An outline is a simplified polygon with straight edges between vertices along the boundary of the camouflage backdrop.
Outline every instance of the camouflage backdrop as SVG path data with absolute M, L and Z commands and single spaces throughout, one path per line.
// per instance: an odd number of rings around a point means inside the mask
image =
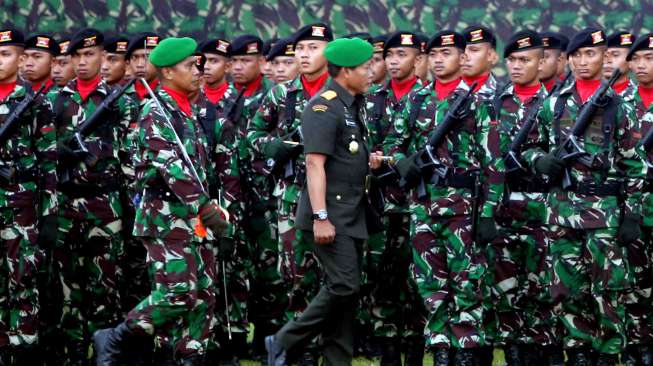
M 604 26 L 607 30 L 628 29 L 640 33 L 653 29 L 653 2 L 649 0 L 602 1 L 556 0 L 515 0 L 511 2 L 493 0 L 484 2 L 473 0 L 335 0 L 268 0 L 264 1 L 244 0 L 226 1 L 204 0 L 106 0 L 0 0 L 1 21 L 7 25 L 12 23 L 30 33 L 38 31 L 65 34 L 83 26 L 92 26 L 107 32 L 133 33 L 152 29 L 164 35 L 189 35 L 201 40 L 209 35 L 230 37 L 245 32 L 254 32 L 264 37 L 289 35 L 291 31 L 308 22 L 321 21 L 329 22 L 337 35 L 355 31 L 369 30 L 372 34 L 401 29 L 411 29 L 419 23 L 422 32 L 429 34 L 444 28 L 461 29 L 468 24 L 483 23 L 496 29 L 501 38 L 506 39 L 514 29 L 528 26 L 540 30 L 546 28 L 570 32 L 589 24 Z

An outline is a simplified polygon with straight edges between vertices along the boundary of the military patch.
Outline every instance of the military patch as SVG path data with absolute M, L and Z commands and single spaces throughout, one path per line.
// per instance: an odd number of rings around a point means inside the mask
M 285 55 L 290 56 L 295 55 L 294 48 L 292 44 L 288 44 L 286 47 Z
M 312 31 L 311 36 L 316 37 L 324 37 L 325 35 L 325 27 L 321 26 L 312 26 Z
M 384 44 L 384 43 L 382 40 L 381 42 L 377 42 L 373 44 L 374 51 L 375 53 L 379 52 L 383 52 Z
M 120 41 L 116 43 L 116 52 L 126 52 L 128 46 L 128 42 L 124 41 Z
M 66 42 L 61 42 L 59 45 L 60 49 L 60 53 L 64 54 L 68 51 L 67 50 L 70 43 L 70 41 L 64 41 Z
M 326 100 L 330 100 L 334 99 L 337 95 L 337 94 L 335 91 L 331 90 L 327 90 L 321 94 L 321 97 L 325 98 Z
M 8 42 L 12 40 L 12 31 L 3 31 L 5 32 L 0 32 L 0 42 Z
M 227 51 L 229 44 L 228 42 L 222 40 L 218 40 L 218 44 L 216 48 L 218 52 L 227 53 Z
M 97 40 L 96 36 L 92 36 L 84 39 L 83 46 L 84 47 L 91 47 L 97 45 Z
M 620 35 L 620 45 L 624 46 L 631 45 L 632 45 L 633 41 L 632 38 L 632 34 L 628 33 L 629 34 L 624 34 Z
M 601 31 L 597 31 L 591 34 L 592 42 L 593 44 L 597 44 L 602 42 L 604 41 L 603 32 Z
M 36 47 L 45 48 L 49 48 L 50 43 L 50 39 L 47 37 L 37 37 Z
M 145 47 L 145 48 L 150 47 L 154 48 L 155 47 L 158 45 L 159 41 L 159 37 L 157 36 L 148 36 L 147 38 L 146 36 Z
M 530 37 L 527 37 L 517 40 L 517 44 L 519 49 L 520 49 L 532 46 L 531 38 Z
M 454 35 L 452 34 L 448 34 L 446 35 L 442 35 L 441 38 L 441 44 L 442 46 L 453 45 L 455 44 Z
M 653 48 L 653 36 L 649 36 L 649 46 L 647 47 L 652 48 Z
M 481 29 L 477 29 L 479 30 L 475 30 L 470 33 L 471 35 L 471 42 L 474 42 L 479 41 L 484 39 L 483 30 Z
M 542 41 L 544 47 L 549 47 L 550 45 L 550 38 L 548 37 L 544 37 L 543 36 Z
M 413 39 L 413 35 L 411 34 L 401 34 L 401 45 L 414 45 Z
M 325 112 L 328 108 L 328 106 L 322 104 L 319 104 L 312 106 L 312 110 L 315 112 Z
M 247 49 L 246 53 L 249 54 L 254 54 L 259 53 L 258 46 L 259 45 L 255 42 L 247 45 Z

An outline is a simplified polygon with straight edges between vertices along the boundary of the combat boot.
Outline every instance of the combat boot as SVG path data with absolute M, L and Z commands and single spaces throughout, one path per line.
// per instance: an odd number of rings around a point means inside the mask
M 596 366 L 614 366 L 618 364 L 618 356 L 613 354 L 600 353 L 598 357 L 598 359 L 596 363 Z
M 381 351 L 381 355 L 380 366 L 401 366 L 401 356 L 400 339 L 396 337 L 391 338 L 383 338 L 383 347 Z
M 135 341 L 133 331 L 126 325 L 128 324 L 124 322 L 113 328 L 102 329 L 95 332 L 93 336 L 97 366 L 121 366 L 122 364 L 121 357 L 128 342 L 132 342 Z
M 579 348 L 567 350 L 568 364 L 572 366 L 589 366 L 592 364 L 591 359 L 591 353 L 588 348 L 582 347 L 584 348 Z
M 450 354 L 450 349 L 446 348 L 436 348 L 434 354 L 433 358 L 434 360 L 434 366 L 449 366 Z
M 204 366 L 204 359 L 205 361 L 204 355 L 195 354 L 185 358 L 178 363 L 179 366 Z
M 519 346 L 515 344 L 511 344 L 504 347 L 503 348 L 505 360 L 507 366 L 522 366 L 523 364 L 522 358 L 521 351 Z
M 648 345 L 640 345 L 638 348 L 639 358 L 640 364 L 643 366 L 653 366 L 653 349 Z
M 417 336 L 415 337 L 407 337 L 405 345 L 405 355 L 404 366 L 423 366 L 424 354 L 425 346 L 423 337 Z
M 474 350 L 475 349 L 457 349 L 454 358 L 454 366 L 476 366 L 476 362 L 478 351 L 478 349 Z

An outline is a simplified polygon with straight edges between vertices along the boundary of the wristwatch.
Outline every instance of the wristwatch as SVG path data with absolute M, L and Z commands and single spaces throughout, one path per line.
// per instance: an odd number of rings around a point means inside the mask
M 314 220 L 320 221 L 324 221 L 328 219 L 328 215 L 326 210 L 322 209 L 323 210 L 319 210 L 315 213 L 313 213 L 312 218 Z

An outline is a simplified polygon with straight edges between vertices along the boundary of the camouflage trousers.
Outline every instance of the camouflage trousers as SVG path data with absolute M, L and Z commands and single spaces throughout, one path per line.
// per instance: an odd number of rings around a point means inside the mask
M 134 209 L 130 207 L 125 214 L 125 223 L 123 233 L 124 242 L 123 249 L 123 254 L 119 259 L 119 265 L 122 271 L 124 281 L 120 284 L 121 310 L 126 313 L 139 303 L 141 299 L 148 295 L 150 287 L 147 266 L 145 262 L 147 253 L 145 248 L 139 237 L 131 235 L 134 217 Z
M 653 304 L 651 292 L 653 291 L 653 281 L 651 263 L 652 256 L 651 249 L 653 242 L 653 228 L 649 227 L 643 227 L 643 235 L 641 239 L 633 243 L 629 244 L 626 248 L 627 253 L 631 279 L 631 285 L 627 291 L 625 297 L 627 341 L 628 345 L 653 344 L 653 315 L 651 311 Z
M 475 246 L 472 239 L 472 219 L 468 216 L 429 217 L 421 210 L 414 210 L 411 216 L 411 241 L 413 249 L 413 260 L 411 270 L 427 310 L 426 341 L 427 346 L 438 348 L 474 348 L 486 345 L 486 335 L 483 327 L 484 309 L 482 299 L 489 295 L 483 283 L 487 265 L 485 257 Z
M 35 226 L 36 218 L 35 204 L 30 206 L 18 205 L 11 208 L 0 208 L 0 237 L 3 245 L 0 257 L 0 309 L 0 346 L 10 345 L 15 346 L 30 344 L 34 344 L 38 341 L 39 315 L 39 306 L 37 284 L 36 285 L 37 272 L 42 261 L 42 256 L 36 242 L 37 234 Z
M 488 246 L 487 253 L 489 267 L 486 285 L 491 289 L 492 310 L 487 313 L 487 322 L 491 323 L 492 338 L 495 345 L 522 344 L 551 345 L 557 343 L 556 319 L 549 293 L 549 287 L 551 280 L 551 266 L 548 247 L 548 227 L 540 223 L 524 223 L 517 225 L 501 225 L 498 237 Z
M 193 354 L 202 354 L 206 351 L 209 341 L 209 333 L 213 317 L 215 298 L 211 270 L 216 267 L 212 261 L 212 250 L 204 244 L 182 241 L 146 237 L 142 238 L 147 251 L 147 262 L 152 279 L 151 293 L 129 312 L 126 320 L 129 328 L 148 335 L 157 335 L 173 345 L 175 358 L 181 359 Z
M 629 281 L 629 270 L 625 249 L 617 245 L 616 240 L 617 228 L 606 228 L 578 230 L 565 227 L 551 226 L 551 255 L 554 272 L 551 290 L 556 312 L 564 328 L 564 332 L 562 336 L 563 346 L 568 349 L 591 345 L 594 349 L 602 353 L 613 354 L 619 353 L 624 349 L 626 340 L 624 293 Z
M 122 208 L 117 192 L 112 192 L 97 197 L 83 198 L 61 197 L 59 210 L 57 242 L 53 253 L 63 290 L 63 306 L 60 326 L 64 334 L 69 351 L 73 345 L 82 354 L 95 330 L 115 325 L 120 317 L 120 299 L 118 287 L 121 282 L 121 271 L 118 265 L 118 259 L 122 252 Z

